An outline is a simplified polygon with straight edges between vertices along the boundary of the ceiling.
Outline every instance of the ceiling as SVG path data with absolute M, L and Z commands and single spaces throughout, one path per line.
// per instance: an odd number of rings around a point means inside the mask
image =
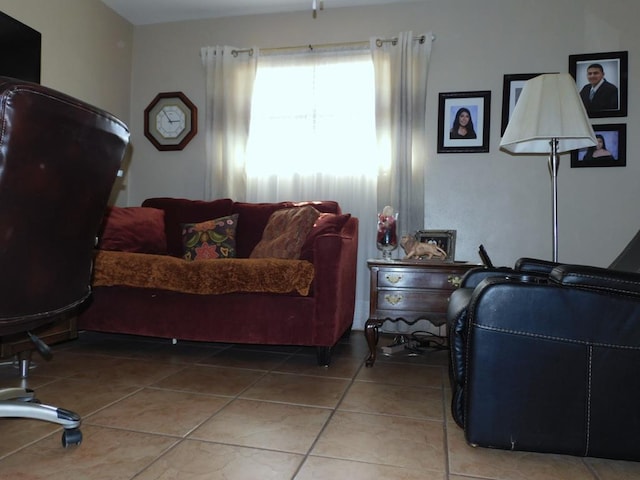
M 307 11 L 312 15 L 312 6 L 313 0 L 102 0 L 102 2 L 133 24 L 138 25 L 161 23 L 176 21 L 246 15 L 300 11 Z M 417 0 L 324 0 L 325 9 L 333 8 L 401 3 Z M 316 0 L 319 7 L 322 0 Z

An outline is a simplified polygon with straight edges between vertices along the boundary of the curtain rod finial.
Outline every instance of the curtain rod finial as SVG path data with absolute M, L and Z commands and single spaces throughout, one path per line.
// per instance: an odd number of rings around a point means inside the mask
M 318 1 L 316 0 L 312 0 L 312 15 L 314 19 L 316 19 L 318 14 L 318 10 L 322 11 L 323 9 L 324 11 L 324 0 L 320 0 L 319 3 L 319 8 L 318 5 Z

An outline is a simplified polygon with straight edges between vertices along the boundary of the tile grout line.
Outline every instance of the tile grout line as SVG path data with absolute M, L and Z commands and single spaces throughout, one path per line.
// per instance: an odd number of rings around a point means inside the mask
M 331 412 L 305 454 L 296 471 L 293 473 L 292 480 L 296 477 L 307 461 L 322 435 L 337 412 L 344 399 L 355 382 L 358 375 L 365 365 L 366 357 L 361 360 L 360 365 L 352 375 L 348 384 L 336 404 L 331 410 Z
M 443 372 L 442 379 L 442 393 L 443 415 L 442 421 L 443 423 L 444 456 L 445 478 L 449 479 L 451 474 L 450 469 L 449 434 L 449 430 L 447 418 L 448 408 L 447 401 L 446 386 L 447 378 L 449 377 L 448 372 L 448 368 L 443 366 L 442 368 Z

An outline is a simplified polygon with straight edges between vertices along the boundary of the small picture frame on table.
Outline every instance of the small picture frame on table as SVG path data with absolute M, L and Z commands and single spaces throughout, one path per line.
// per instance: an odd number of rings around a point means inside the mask
M 620 51 L 616 52 L 569 55 L 569 72 L 576 81 L 577 87 L 586 110 L 590 118 L 619 117 L 627 115 L 628 69 L 628 51 Z M 595 87 L 593 93 L 591 87 Z
M 419 242 L 434 244 L 446 252 L 447 256 L 446 261 L 450 261 L 453 262 L 455 257 L 456 230 L 418 230 L 415 234 L 415 238 Z
M 474 91 L 472 92 L 462 92 L 440 93 L 439 98 L 438 123 L 438 140 L 437 153 L 464 153 L 489 152 L 490 113 L 491 91 Z
M 571 151 L 571 168 L 592 167 L 622 167 L 626 166 L 626 124 L 601 124 L 592 126 L 598 142 L 598 146 Z

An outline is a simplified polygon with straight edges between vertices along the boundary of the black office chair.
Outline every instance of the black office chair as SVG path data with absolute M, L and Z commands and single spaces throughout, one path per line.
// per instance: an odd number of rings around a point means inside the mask
M 128 128 L 115 117 L 94 107 L 43 86 L 0 76 L 0 336 L 9 336 L 25 332 L 44 356 L 51 354 L 48 346 L 34 335 L 32 331 L 70 316 L 89 297 L 93 253 L 96 235 L 115 179 L 129 141 Z M 0 389 L 0 417 L 27 417 L 57 423 L 64 427 L 62 442 L 64 446 L 81 443 L 80 417 L 71 411 L 34 402 L 33 390 L 20 388 Z
M 450 376 L 452 388 L 452 417 L 463 428 L 467 442 L 475 446 L 632 460 L 640 461 L 640 445 L 637 441 L 637 433 L 640 429 L 640 382 L 637 377 L 640 360 L 640 275 L 632 272 L 638 271 L 640 233 L 611 265 L 627 271 L 572 265 L 563 265 L 535 259 L 520 259 L 513 268 L 476 269 L 463 278 L 462 288 L 452 293 L 447 316 L 451 351 Z

